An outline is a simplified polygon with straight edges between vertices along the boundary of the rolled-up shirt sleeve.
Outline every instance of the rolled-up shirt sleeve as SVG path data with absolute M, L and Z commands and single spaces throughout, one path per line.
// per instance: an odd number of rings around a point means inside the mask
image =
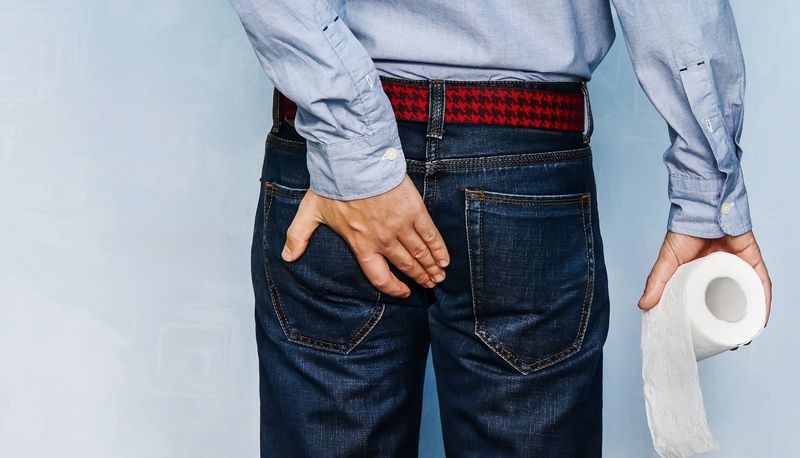
M 620 22 L 636 76 L 644 92 L 667 123 L 671 143 L 662 156 L 668 172 L 668 194 L 671 204 L 667 224 L 671 231 L 704 238 L 717 238 L 726 235 L 739 235 L 751 229 L 749 205 L 740 163 L 742 151 L 739 144 L 742 130 L 745 81 L 744 61 L 731 8 L 727 0 L 612 0 Z
M 369 197 L 383 193 L 397 186 L 405 178 L 406 166 L 393 109 L 383 89 L 374 62 L 329 0 L 229 0 L 241 21 L 263 69 L 276 88 L 298 105 L 293 127 L 307 140 L 307 162 L 312 190 L 322 196 L 339 200 L 349 200 Z

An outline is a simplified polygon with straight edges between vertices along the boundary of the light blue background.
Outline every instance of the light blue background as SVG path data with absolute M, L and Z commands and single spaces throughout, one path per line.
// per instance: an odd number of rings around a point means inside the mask
M 256 457 L 258 448 L 257 371 L 253 329 L 249 253 L 265 134 L 270 125 L 271 85 L 263 74 L 235 14 L 224 0 L 0 0 L 0 457 Z M 787 457 L 800 455 L 795 439 L 800 426 L 796 326 L 800 315 L 798 183 L 797 117 L 800 34 L 796 27 L 800 3 L 788 0 L 765 2 L 733 1 L 744 50 L 748 76 L 743 164 L 756 233 L 775 284 L 773 312 L 768 328 L 751 346 L 704 361 L 700 367 L 710 424 L 722 447 L 718 457 Z M 637 85 L 621 35 L 589 86 L 597 123 L 593 144 L 612 301 L 612 318 L 605 359 L 605 453 L 612 457 L 654 456 L 644 414 L 639 355 L 640 316 L 636 303 L 663 236 L 667 216 L 666 171 L 659 157 L 667 144 L 667 129 Z M 433 382 L 429 372 L 420 455 L 443 456 Z

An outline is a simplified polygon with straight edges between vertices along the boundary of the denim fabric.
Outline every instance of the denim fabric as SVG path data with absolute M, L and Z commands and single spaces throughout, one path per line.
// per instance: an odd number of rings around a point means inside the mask
M 307 144 L 292 126 L 283 122 L 279 130 L 268 134 L 252 246 L 252 278 L 256 301 L 255 313 L 260 372 L 261 418 L 261 451 L 263 457 L 417 456 L 425 365 L 430 347 L 434 364 L 446 454 L 455 457 L 600 457 L 602 426 L 602 356 L 609 323 L 609 301 L 591 150 L 580 133 L 556 132 L 520 127 L 443 123 L 441 83 L 432 82 L 434 119 L 429 123 L 400 121 L 398 125 L 408 172 L 445 240 L 452 258 L 445 281 L 428 291 L 392 267 L 392 271 L 413 290 L 409 298 L 399 299 L 380 294 L 365 278 L 346 242 L 326 225 L 319 226 L 301 259 L 287 264 L 280 256 L 287 229 L 310 182 L 306 161 Z M 426 135 L 444 125 L 444 137 Z
M 556 81 L 588 81 L 616 38 L 610 6 L 614 5 L 639 83 L 668 126 L 670 144 L 662 156 L 668 175 L 667 193 L 671 202 L 666 227 L 675 232 L 709 238 L 741 234 L 751 229 L 749 205 L 740 163 L 745 81 L 745 65 L 729 0 L 486 0 L 479 2 L 463 0 L 230 0 L 244 27 L 267 76 L 279 90 L 298 105 L 294 128 L 308 141 L 308 162 L 312 189 L 322 196 L 343 200 L 379 195 L 399 184 L 405 175 L 404 161 L 381 161 L 389 147 L 404 155 L 390 101 L 382 89 L 380 76 L 422 79 Z M 642 151 L 655 157 L 660 151 Z

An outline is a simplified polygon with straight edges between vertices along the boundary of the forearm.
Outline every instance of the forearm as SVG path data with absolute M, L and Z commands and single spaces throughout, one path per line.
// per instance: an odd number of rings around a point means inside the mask
M 739 143 L 742 128 L 745 80 L 744 63 L 732 12 L 726 0 L 703 1 L 681 0 L 666 2 L 651 0 L 614 0 L 637 77 L 645 93 L 668 124 L 671 143 L 663 155 L 669 178 L 668 191 L 671 203 L 667 227 L 675 232 L 707 238 L 741 234 L 751 229 L 748 199 L 740 166 L 741 150 Z
M 230 0 L 239 16 L 264 70 L 277 89 L 298 105 L 293 127 L 308 140 L 308 163 L 312 189 L 321 196 L 342 200 L 362 198 L 380 194 L 400 183 L 405 175 L 405 162 L 392 107 L 383 90 L 372 59 L 328 1 L 296 0 Z

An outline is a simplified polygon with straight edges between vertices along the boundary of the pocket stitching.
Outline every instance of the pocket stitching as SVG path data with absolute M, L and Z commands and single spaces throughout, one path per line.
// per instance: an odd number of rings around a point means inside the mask
M 385 311 L 385 304 L 380 301 L 380 291 L 376 296 L 372 314 L 365 322 L 351 337 L 347 344 L 339 344 L 318 339 L 299 333 L 291 327 L 275 283 L 272 277 L 268 256 L 267 244 L 266 240 L 269 217 L 272 204 L 275 195 L 282 195 L 291 199 L 301 198 L 305 191 L 286 188 L 280 188 L 275 182 L 265 182 L 264 187 L 264 219 L 262 233 L 263 262 L 272 303 L 280 326 L 287 340 L 297 343 L 320 349 L 346 354 L 356 347 L 377 324 Z
M 578 352 L 582 346 L 588 324 L 594 293 L 594 253 L 593 232 L 591 216 L 591 193 L 582 193 L 577 198 L 558 198 L 558 196 L 526 196 L 502 195 L 498 193 L 488 193 L 482 190 L 465 189 L 465 193 L 470 200 L 477 202 L 479 206 L 477 210 L 479 237 L 478 255 L 481 261 L 479 269 L 473 258 L 473 249 L 470 243 L 470 224 L 469 211 L 477 212 L 468 205 L 466 222 L 468 234 L 467 238 L 470 274 L 473 293 L 473 309 L 475 320 L 475 333 L 487 346 L 521 373 L 525 375 L 562 361 Z M 522 205 L 557 204 L 580 203 L 587 262 L 587 278 L 586 287 L 577 334 L 570 345 L 565 349 L 540 358 L 532 363 L 525 364 L 507 348 L 485 328 L 485 322 L 478 317 L 478 310 L 482 309 L 483 299 L 483 283 L 484 279 L 482 261 L 485 254 L 482 209 L 482 201 L 490 201 Z M 475 270 L 479 271 L 476 281 Z M 474 283 L 479 283 L 477 289 Z
M 275 146 L 279 148 L 283 148 L 289 151 L 302 153 L 306 152 L 307 148 L 307 142 L 303 141 L 293 140 L 281 137 L 274 133 L 271 132 L 267 134 L 266 142 L 269 145 Z

